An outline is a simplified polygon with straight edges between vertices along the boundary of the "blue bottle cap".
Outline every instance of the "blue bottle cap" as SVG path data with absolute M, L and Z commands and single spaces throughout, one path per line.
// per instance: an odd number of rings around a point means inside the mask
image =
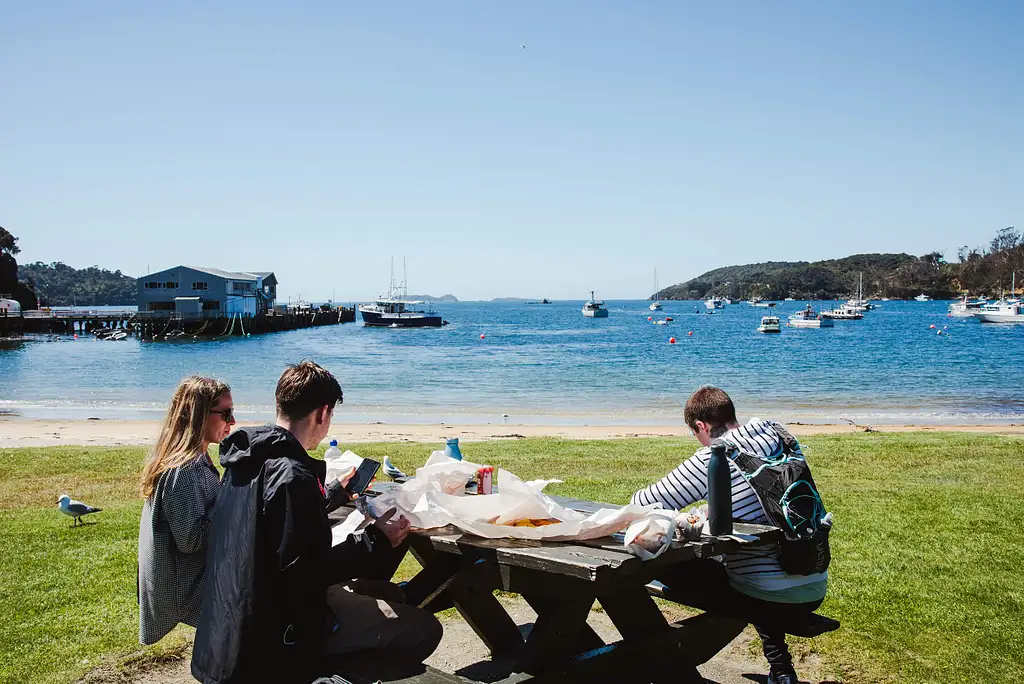
M 331 439 L 329 443 L 329 446 L 333 447 L 337 447 L 338 446 L 338 442 L 337 439 Z

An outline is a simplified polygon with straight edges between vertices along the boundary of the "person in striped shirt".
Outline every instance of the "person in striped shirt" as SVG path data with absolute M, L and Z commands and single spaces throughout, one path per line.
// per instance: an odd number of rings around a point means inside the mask
M 670 575 L 660 579 L 668 588 L 666 594 L 679 602 L 716 612 L 755 617 L 754 622 L 770 667 L 769 684 L 797 684 L 797 678 L 782 628 L 757 623 L 756 616 L 766 615 L 764 622 L 812 612 L 822 603 L 826 592 L 827 574 L 791 575 L 783 571 L 779 563 L 777 545 L 742 550 L 725 555 L 722 562 L 710 559 L 692 561 L 676 567 Z M 726 393 L 717 387 L 705 386 L 695 391 L 684 406 L 684 420 L 703 447 L 659 481 L 635 493 L 631 503 L 645 505 L 660 503 L 664 508 L 680 510 L 707 498 L 711 440 L 721 438 L 745 452 L 765 457 L 777 456 L 782 449 L 782 425 L 755 418 L 742 426 L 737 420 L 734 404 Z M 730 461 L 733 518 L 738 521 L 768 525 L 768 519 L 754 491 L 735 464 Z

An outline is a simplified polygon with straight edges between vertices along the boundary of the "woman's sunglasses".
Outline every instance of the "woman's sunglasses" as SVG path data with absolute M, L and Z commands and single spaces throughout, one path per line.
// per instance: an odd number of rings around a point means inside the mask
M 211 410 L 211 414 L 212 413 L 220 415 L 225 422 L 234 422 L 233 408 L 228 408 L 223 410 Z

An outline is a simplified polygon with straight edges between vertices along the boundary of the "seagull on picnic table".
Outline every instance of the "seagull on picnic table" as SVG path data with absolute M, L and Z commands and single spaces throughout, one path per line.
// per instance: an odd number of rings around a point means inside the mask
M 57 502 L 61 512 L 74 518 L 72 527 L 77 526 L 80 522 L 84 525 L 80 518 L 85 515 L 101 511 L 103 509 L 90 506 L 81 502 L 73 500 L 66 494 L 63 494 Z
M 388 456 L 385 456 L 383 466 L 384 473 L 391 478 L 395 479 L 400 477 L 404 478 L 408 476 L 393 464 Z

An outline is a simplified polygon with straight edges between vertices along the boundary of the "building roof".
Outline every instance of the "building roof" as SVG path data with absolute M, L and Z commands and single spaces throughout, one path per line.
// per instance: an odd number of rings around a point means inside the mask
M 274 275 L 273 272 L 251 271 L 252 274 L 260 277 L 263 278 Z
M 214 276 L 232 280 L 255 281 L 262 275 L 246 272 L 231 272 L 213 268 L 194 266 L 184 266 L 193 270 L 206 273 Z

